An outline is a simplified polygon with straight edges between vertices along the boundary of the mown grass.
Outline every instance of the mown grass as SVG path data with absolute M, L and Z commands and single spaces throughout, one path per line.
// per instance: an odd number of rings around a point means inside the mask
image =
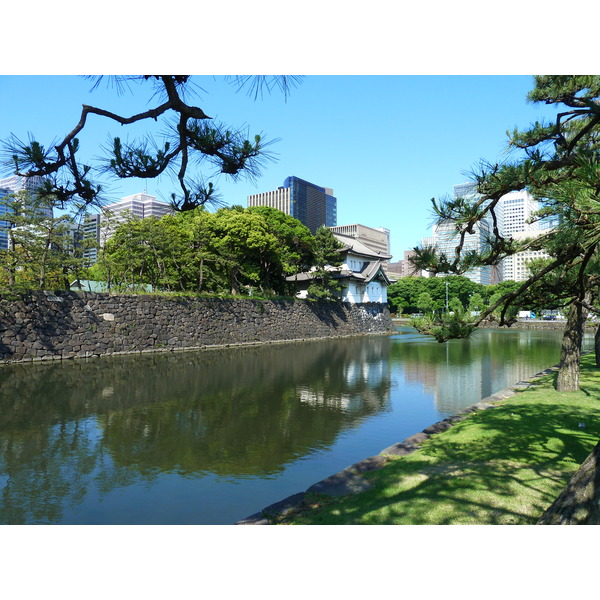
M 543 377 L 532 387 L 490 409 L 474 413 L 450 429 L 427 440 L 416 453 L 395 459 L 381 469 L 365 475 L 372 481 L 374 487 L 358 495 L 338 498 L 315 497 L 311 508 L 292 516 L 283 522 L 298 524 L 533 524 L 555 499 L 600 438 L 600 370 L 595 367 L 593 354 L 582 358 L 581 391 L 572 393 L 557 393 L 553 388 L 554 375 Z

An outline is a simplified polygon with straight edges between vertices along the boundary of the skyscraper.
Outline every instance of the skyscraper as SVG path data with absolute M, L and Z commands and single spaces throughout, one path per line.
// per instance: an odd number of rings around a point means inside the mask
M 460 243 L 455 221 L 447 220 L 435 225 L 433 229 L 433 237 L 424 239 L 422 245 L 435 245 L 439 251 L 445 254 L 451 262 L 454 258 L 456 246 Z M 466 234 L 462 251 L 464 253 L 473 250 L 479 253 L 486 250 L 492 228 L 491 219 L 487 216 L 475 225 L 473 234 Z M 466 277 L 477 283 L 487 285 L 501 281 L 501 274 L 498 269 L 493 269 L 489 266 L 475 267 L 464 274 Z M 476 190 L 475 183 L 467 183 L 454 186 L 454 198 L 462 197 L 471 200 L 476 200 L 478 196 Z M 500 222 L 502 219 L 502 212 L 501 207 L 498 213 Z
M 528 221 L 538 209 L 538 202 L 525 190 L 520 191 L 513 191 L 501 197 L 500 202 L 503 207 L 503 235 L 509 235 L 517 232 L 530 231 L 537 231 L 539 228 L 538 222 L 529 223 Z
M 545 250 L 539 249 L 534 250 L 525 250 L 508 257 L 504 259 L 504 280 L 526 281 L 532 274 L 529 264 L 531 260 L 538 259 L 545 259 L 549 258 L 549 254 Z M 534 229 L 527 231 L 514 232 L 512 236 L 516 241 L 521 241 L 538 237 L 544 234 L 549 233 L 550 229 Z
M 143 192 L 125 197 L 120 200 L 107 205 L 102 208 L 100 213 L 91 213 L 86 215 L 81 227 L 81 236 L 91 247 L 85 249 L 83 255 L 88 260 L 90 264 L 94 264 L 98 258 L 98 250 L 114 233 L 117 226 L 129 217 L 140 219 L 151 217 L 159 217 L 172 212 L 172 207 L 167 203 L 157 200 L 155 196 Z
M 102 208 L 101 214 L 101 218 L 97 225 L 100 227 L 99 236 L 102 244 L 112 235 L 117 225 L 125 220 L 127 216 L 139 219 L 151 217 L 159 217 L 172 212 L 172 207 L 167 203 L 160 201 L 154 196 L 144 192 L 125 197 L 118 201 L 107 205 Z M 94 225 L 89 223 L 90 228 Z
M 9 209 L 6 205 L 3 200 L 10 192 L 5 188 L 0 188 L 0 250 L 7 249 L 8 247 L 8 230 L 10 223 L 2 218 L 2 217 L 8 213 Z
M 451 262 L 454 259 L 456 247 L 460 241 L 456 229 L 455 221 L 447 220 L 433 226 L 433 241 L 438 250 L 446 255 Z M 491 231 L 489 220 L 483 219 L 474 228 L 474 234 L 466 234 L 462 251 L 463 255 L 468 252 L 473 250 L 479 253 L 484 251 L 487 247 L 487 240 Z M 489 285 L 496 282 L 492 280 L 492 270 L 490 266 L 484 266 L 471 269 L 463 275 L 478 284 Z
M 552 226 L 552 223 L 543 221 L 532 221 L 532 217 L 539 208 L 539 203 L 525 190 L 509 192 L 501 197 L 495 207 L 497 227 L 502 236 L 519 240 L 536 237 L 545 229 Z M 521 252 L 505 258 L 499 264 L 492 267 L 478 267 L 465 275 L 478 283 L 497 283 L 503 280 L 523 281 L 529 277 L 530 273 L 527 267 L 528 261 L 535 258 L 544 258 L 548 256 L 543 250 Z M 433 238 L 425 238 L 422 245 L 435 245 L 452 260 L 458 239 L 453 220 L 435 225 Z M 488 238 L 492 233 L 492 217 L 488 215 L 475 226 L 475 234 L 466 236 L 463 252 L 473 249 L 481 253 L 486 247 Z M 456 198 L 461 197 L 476 201 L 479 197 L 475 183 L 464 183 L 454 186 L 454 194 Z
M 299 220 L 310 229 L 313 235 L 321 225 L 331 227 L 337 225 L 337 200 L 333 195 L 333 189 L 322 187 L 293 176 L 286 178 L 282 186 L 276 190 L 248 196 L 247 201 L 247 207 L 260 206 L 268 206 L 279 210 Z

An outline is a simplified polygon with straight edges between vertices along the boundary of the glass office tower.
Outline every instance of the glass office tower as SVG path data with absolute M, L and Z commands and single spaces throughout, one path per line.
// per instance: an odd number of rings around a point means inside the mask
M 333 189 L 322 187 L 291 175 L 285 179 L 283 186 L 276 190 L 248 196 L 247 203 L 248 207 L 257 206 L 269 206 L 277 209 L 301 221 L 314 234 L 319 227 L 323 225 L 330 227 L 337 225 L 337 200 L 333 195 Z

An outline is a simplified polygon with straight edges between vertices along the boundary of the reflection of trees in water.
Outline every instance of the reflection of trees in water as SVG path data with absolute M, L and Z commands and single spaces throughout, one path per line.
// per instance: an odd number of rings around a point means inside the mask
M 84 498 L 92 473 L 96 467 L 99 452 L 97 443 L 89 436 L 89 423 L 83 419 L 48 427 L 42 426 L 25 430 L 13 430 L 0 433 L 1 469 L 4 482 L 0 507 L 0 523 L 8 524 L 19 523 L 49 523 L 59 521 L 66 506 L 75 506 Z
M 386 409 L 390 387 L 387 359 L 389 342 L 385 337 L 314 342 L 158 355 L 124 356 L 60 363 L 8 366 L 0 370 L 0 473 L 0 482 L 5 481 L 0 522 L 59 522 L 63 509 L 81 502 L 89 485 L 95 485 L 103 493 L 122 485 L 151 480 L 166 471 L 189 475 L 209 472 L 224 476 L 243 476 L 275 473 L 283 470 L 285 464 L 315 449 L 331 445 L 342 430 L 353 426 L 370 414 Z
M 353 425 L 357 420 L 382 408 L 387 396 L 379 383 L 377 402 L 364 402 L 349 413 L 336 401 L 343 396 L 360 394 L 367 385 L 362 379 L 351 385 L 343 379 L 344 366 L 358 355 L 361 360 L 383 360 L 380 349 L 372 349 L 370 356 L 362 354 L 361 341 L 353 340 L 332 344 L 328 342 L 254 348 L 207 354 L 208 362 L 198 354 L 180 355 L 186 364 L 155 362 L 153 377 L 166 386 L 165 393 L 156 393 L 152 403 L 139 408 L 110 412 L 104 423 L 104 440 L 119 465 L 137 464 L 140 470 L 157 468 L 161 471 L 175 470 L 186 474 L 207 471 L 225 476 L 270 474 L 282 471 L 286 463 L 316 448 L 331 445 L 342 430 Z M 327 399 L 324 403 L 316 405 L 303 402 L 301 389 L 309 389 L 313 395 Z

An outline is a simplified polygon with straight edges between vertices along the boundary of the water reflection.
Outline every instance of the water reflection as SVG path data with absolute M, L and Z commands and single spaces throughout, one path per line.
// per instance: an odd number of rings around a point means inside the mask
M 394 363 L 402 363 L 405 382 L 421 383 L 426 391 L 432 394 L 435 405 L 440 413 L 447 415 L 454 414 L 465 406 L 528 377 L 540 370 L 557 363 L 559 358 L 560 331 L 521 331 L 486 329 L 477 330 L 470 340 L 452 340 L 445 344 L 440 344 L 429 338 L 416 334 L 412 328 L 401 328 L 396 339 L 404 342 L 393 346 L 390 358 Z M 584 348 L 590 348 L 593 344 L 592 338 L 588 334 L 584 341 Z
M 231 522 L 267 504 L 247 499 L 250 510 L 239 508 L 235 516 L 219 516 L 218 508 L 233 483 L 244 497 L 268 480 L 286 482 L 280 494 L 274 486 L 271 502 L 303 489 L 321 477 L 309 470 L 306 481 L 290 482 L 285 479 L 303 462 L 318 456 L 324 477 L 409 435 L 432 422 L 557 361 L 559 336 L 554 332 L 507 332 L 479 331 L 472 340 L 438 344 L 407 329 L 395 336 L 334 340 L 173 354 L 108 357 L 84 361 L 5 366 L 0 371 L 0 523 L 127 522 L 169 522 L 177 508 L 174 498 L 188 481 L 193 483 L 186 493 L 197 506 L 193 522 Z M 149 496 L 155 504 L 154 512 L 144 517 L 135 516 Z M 118 495 L 128 490 L 127 502 Z M 209 503 L 216 514 L 209 517 Z
M 306 454 L 332 445 L 341 431 L 355 426 L 362 418 L 381 412 L 389 401 L 389 376 L 385 367 L 390 346 L 384 338 L 366 346 L 359 340 L 333 341 L 176 354 L 115 357 L 57 364 L 15 365 L 0 370 L 0 472 L 4 475 L 3 500 L 0 522 L 59 522 L 61 504 L 76 505 L 93 485 L 103 495 L 120 486 L 155 481 L 160 474 L 172 472 L 184 477 L 214 474 L 223 477 L 265 476 L 281 473 L 288 463 Z

